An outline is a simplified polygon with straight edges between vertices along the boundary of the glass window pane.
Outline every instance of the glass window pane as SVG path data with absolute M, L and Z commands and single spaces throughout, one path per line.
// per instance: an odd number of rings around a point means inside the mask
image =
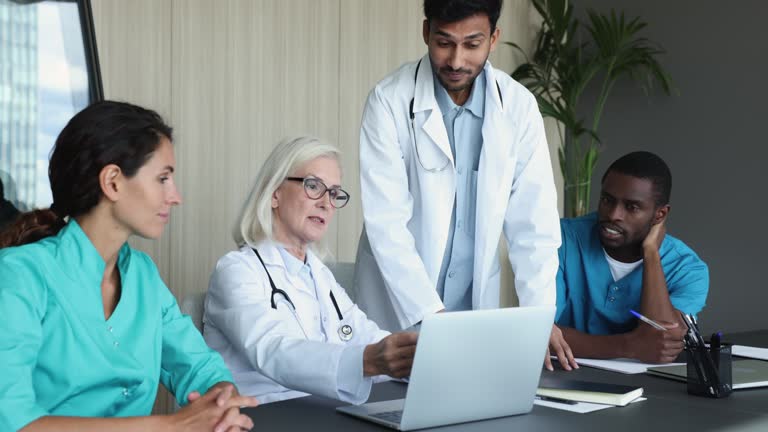
M 86 53 L 78 1 L 48 1 L 0 0 L 0 178 L 4 185 L 4 198 L 22 210 L 49 206 L 52 200 L 47 173 L 49 155 L 58 134 L 70 118 L 88 104 L 90 94 Z

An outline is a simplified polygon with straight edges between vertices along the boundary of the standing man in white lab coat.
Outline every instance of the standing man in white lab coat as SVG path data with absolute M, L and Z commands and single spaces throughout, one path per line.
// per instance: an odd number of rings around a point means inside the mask
M 393 331 L 416 325 L 427 315 L 435 312 L 499 307 L 500 271 L 497 247 L 502 230 L 506 238 L 520 306 L 555 304 L 560 233 L 556 193 L 543 123 L 535 98 L 505 72 L 493 68 L 487 59 L 499 40 L 500 31 L 496 26 L 503 0 L 424 0 L 423 35 L 429 53 L 417 62 L 406 64 L 379 82 L 369 95 L 363 114 L 360 137 L 360 166 L 364 227 L 358 250 L 355 281 L 359 305 L 382 327 Z M 559 330 L 554 327 L 550 345 L 566 370 L 577 366 Z

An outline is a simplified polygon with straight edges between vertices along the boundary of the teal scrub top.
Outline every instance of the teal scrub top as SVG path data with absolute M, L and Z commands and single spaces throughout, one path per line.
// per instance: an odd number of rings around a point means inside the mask
M 559 268 L 557 276 L 557 313 L 556 324 L 590 334 L 605 335 L 625 333 L 632 330 L 638 321 L 630 312 L 630 308 L 639 311 L 642 291 L 642 265 L 618 281 L 614 281 L 599 238 L 596 212 L 582 217 L 561 220 L 562 243 L 559 249 Z M 708 267 L 690 247 L 667 233 L 660 248 L 660 258 L 672 306 L 685 313 L 697 314 L 705 305 L 709 287 Z
M 122 417 L 148 415 L 152 409 L 159 381 L 173 393 L 180 404 L 187 404 L 187 394 L 193 391 L 205 392 L 215 383 L 233 380 L 220 355 L 208 347 L 188 316 L 182 315 L 173 296 L 163 282 L 154 264 L 146 254 L 133 249 L 126 243 L 120 250 L 117 265 L 121 275 L 122 289 L 119 303 L 109 319 L 104 319 L 101 286 L 105 263 L 91 242 L 73 219 L 56 235 L 27 245 L 0 250 L 0 373 L 0 431 L 17 430 L 42 416 Z

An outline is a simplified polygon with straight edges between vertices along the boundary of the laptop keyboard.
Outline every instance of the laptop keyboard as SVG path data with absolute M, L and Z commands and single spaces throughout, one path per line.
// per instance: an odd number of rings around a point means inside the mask
M 374 414 L 370 414 L 370 416 L 383 420 L 394 423 L 399 424 L 401 421 L 403 410 L 398 410 L 396 411 L 383 412 Z

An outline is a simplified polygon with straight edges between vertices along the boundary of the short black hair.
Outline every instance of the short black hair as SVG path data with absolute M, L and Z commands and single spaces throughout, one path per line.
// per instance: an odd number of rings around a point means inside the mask
M 423 6 L 425 17 L 431 25 L 432 20 L 442 21 L 448 23 L 456 22 L 477 14 L 484 14 L 488 16 L 490 22 L 491 34 L 495 31 L 497 22 L 503 5 L 503 0 L 424 0 Z
M 650 180 L 654 188 L 656 206 L 668 205 L 671 196 L 672 180 L 671 172 L 667 164 L 657 155 L 653 153 L 645 151 L 637 151 L 625 155 L 613 162 L 602 177 L 601 183 L 603 183 L 610 172 L 614 172 L 638 178 Z

